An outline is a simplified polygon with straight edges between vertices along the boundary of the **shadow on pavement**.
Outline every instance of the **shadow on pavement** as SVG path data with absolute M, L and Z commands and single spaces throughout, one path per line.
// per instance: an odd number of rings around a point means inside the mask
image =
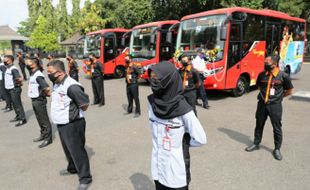
M 87 152 L 89 158 L 90 160 L 92 156 L 96 154 L 95 153 L 93 149 L 94 148 L 88 147 L 90 146 L 85 145 L 85 148 Z
M 30 110 L 25 111 L 25 115 L 27 119 L 28 120 L 30 120 L 28 119 L 34 115 L 34 111 L 32 109 L 28 109 Z
M 227 136 L 234 140 L 243 144 L 247 146 L 250 146 L 253 142 L 250 137 L 250 136 L 242 134 L 242 133 L 229 129 L 225 128 L 218 128 L 218 131 L 225 133 Z M 274 151 L 270 148 L 263 145 L 260 145 L 261 148 L 267 151 L 272 152 Z
M 149 177 L 144 174 L 140 173 L 136 173 L 131 176 L 130 176 L 129 180 L 130 178 L 132 185 L 133 183 L 134 190 L 155 190 L 154 184 L 153 181 L 150 180 Z

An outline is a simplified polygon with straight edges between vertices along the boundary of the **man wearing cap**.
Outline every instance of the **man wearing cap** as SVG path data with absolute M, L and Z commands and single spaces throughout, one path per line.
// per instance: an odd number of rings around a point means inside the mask
M 282 102 L 283 98 L 292 94 L 293 86 L 289 77 L 286 73 L 280 70 L 277 66 L 277 61 L 275 57 L 267 57 L 265 60 L 265 71 L 259 74 L 257 81 L 257 85 L 259 89 L 258 100 L 256 115 L 256 125 L 254 139 L 254 143 L 250 146 L 245 149 L 246 151 L 251 152 L 258 149 L 262 139 L 263 131 L 268 115 L 273 127 L 275 150 L 274 148 L 273 154 L 274 158 L 278 160 L 282 160 L 282 156 L 280 150 L 282 142 L 282 122 L 281 124 L 282 116 Z

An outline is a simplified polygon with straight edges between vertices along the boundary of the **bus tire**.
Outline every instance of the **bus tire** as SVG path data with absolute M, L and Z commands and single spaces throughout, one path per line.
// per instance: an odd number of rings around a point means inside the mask
M 291 71 L 291 70 L 289 66 L 286 66 L 284 70 L 284 72 L 288 74 L 290 77 Z
M 244 76 L 240 76 L 240 77 L 237 82 L 236 86 L 237 87 L 232 90 L 232 95 L 235 97 L 239 97 L 246 93 L 247 92 L 249 87 L 249 83 L 248 82 Z
M 125 76 L 125 68 L 122 66 L 117 66 L 114 71 L 114 77 L 117 78 L 121 78 Z

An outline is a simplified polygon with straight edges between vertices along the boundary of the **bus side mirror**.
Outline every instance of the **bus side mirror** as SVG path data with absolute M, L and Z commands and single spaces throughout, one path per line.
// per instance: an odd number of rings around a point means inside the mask
M 166 38 L 166 42 L 170 44 L 172 43 L 172 33 L 170 30 L 167 34 Z
M 227 28 L 226 26 L 222 27 L 221 26 L 220 33 L 220 40 L 223 40 L 221 41 L 226 40 Z
M 151 44 L 155 44 L 155 34 L 152 34 L 150 40 L 150 42 Z

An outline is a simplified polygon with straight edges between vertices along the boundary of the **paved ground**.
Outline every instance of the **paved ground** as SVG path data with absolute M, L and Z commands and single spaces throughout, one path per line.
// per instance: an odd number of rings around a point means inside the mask
M 262 149 L 252 153 L 245 152 L 244 148 L 252 142 L 255 121 L 254 117 L 257 91 L 253 90 L 245 96 L 238 98 L 231 97 L 226 93 L 209 92 L 211 109 L 205 110 L 198 107 L 199 118 L 208 136 L 208 143 L 205 147 L 191 149 L 191 157 L 192 181 L 189 189 L 196 190 L 229 190 L 233 189 L 240 190 L 308 190 L 310 178 L 310 150 L 310 116 L 310 103 L 288 99 L 284 100 L 284 112 L 283 121 L 284 139 L 282 151 L 284 158 L 281 162 L 275 160 L 272 156 L 273 142 L 272 128 L 268 120 L 265 130 Z M 110 79 L 105 81 L 106 106 L 100 108 L 95 106 L 90 107 L 86 114 L 87 124 L 87 148 L 90 158 L 92 172 L 94 181 L 90 189 L 95 190 L 154 190 L 150 174 L 151 138 L 151 132 L 148 126 L 148 120 L 146 112 L 146 97 L 151 91 L 147 85 L 140 85 L 140 95 L 142 110 L 142 116 L 135 120 L 132 115 L 124 116 L 126 101 L 124 79 Z M 25 95 L 27 84 L 23 88 L 23 101 L 29 123 L 25 127 L 15 128 L 7 121 L 15 116 L 13 112 L 0 114 L 0 190 L 40 190 L 44 189 L 63 190 L 75 189 L 78 184 L 78 176 L 60 176 L 58 172 L 66 167 L 66 162 L 56 129 L 54 143 L 49 147 L 42 149 L 37 148 L 38 144 L 31 141 L 39 135 L 39 129 L 31 107 L 30 101 Z M 301 72 L 292 79 L 296 90 L 310 90 L 310 65 L 304 65 Z M 82 78 L 82 83 L 92 98 L 90 81 Z M 0 103 L 0 107 L 4 107 L 4 103 Z

